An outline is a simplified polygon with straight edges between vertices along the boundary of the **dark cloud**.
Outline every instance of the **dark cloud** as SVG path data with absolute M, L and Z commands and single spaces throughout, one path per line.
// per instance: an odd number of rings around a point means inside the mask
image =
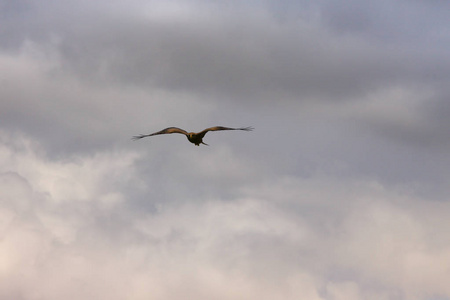
M 180 8 L 171 10 L 154 6 L 144 7 L 148 13 L 139 15 L 128 14 L 118 15 L 112 3 L 102 12 L 96 7 L 83 8 L 64 5 L 50 5 L 45 15 L 42 8 L 32 15 L 29 27 L 22 31 L 12 30 L 23 39 L 28 38 L 44 43 L 52 39 L 58 39 L 57 51 L 61 54 L 62 67 L 88 81 L 108 80 L 116 84 L 127 84 L 145 87 L 160 87 L 192 93 L 256 99 L 291 99 L 302 100 L 306 98 L 345 99 L 358 97 L 384 86 L 420 83 L 427 80 L 427 69 L 442 73 L 442 60 L 445 54 L 430 53 L 420 44 L 411 46 L 370 39 L 369 27 L 386 26 L 378 29 L 389 34 L 400 22 L 395 24 L 392 16 L 388 21 L 379 16 L 390 10 L 384 3 L 371 6 L 353 3 L 338 7 L 326 5 L 320 10 L 325 26 L 302 17 L 288 16 L 282 23 L 264 6 L 256 5 L 253 11 L 246 5 L 241 5 L 234 9 L 225 9 L 220 5 L 208 5 L 204 10 L 192 11 L 183 7 L 181 1 Z M 363 31 L 362 35 L 333 36 L 327 28 L 347 30 L 345 26 Z M 394 6 L 392 14 L 397 15 L 402 5 Z M 363 25 L 371 22 L 369 17 L 376 18 L 376 25 Z M 430 43 L 438 43 L 439 39 L 435 38 Z M 240 8 L 247 13 L 236 13 Z M 302 8 L 294 5 L 294 11 Z M 407 19 L 406 24 L 411 24 L 412 20 Z M 340 25 L 343 21 L 350 25 Z

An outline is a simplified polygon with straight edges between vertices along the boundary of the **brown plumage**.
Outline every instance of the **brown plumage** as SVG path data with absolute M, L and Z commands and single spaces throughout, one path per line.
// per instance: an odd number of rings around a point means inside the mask
M 142 138 L 156 135 L 165 134 L 178 133 L 186 135 L 187 139 L 192 143 L 198 146 L 201 144 L 207 145 L 202 140 L 205 135 L 208 131 L 233 130 L 239 130 L 250 131 L 254 129 L 252 127 L 236 128 L 232 128 L 220 126 L 214 126 L 216 127 L 211 127 L 204 130 L 198 133 L 190 132 L 189 133 L 186 131 L 182 129 L 175 127 L 170 127 L 160 131 L 151 134 L 141 135 L 135 136 L 131 138 L 134 140 L 138 140 Z

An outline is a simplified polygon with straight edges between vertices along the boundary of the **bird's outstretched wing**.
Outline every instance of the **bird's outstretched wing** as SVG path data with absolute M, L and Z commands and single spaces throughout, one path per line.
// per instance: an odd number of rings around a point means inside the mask
M 134 140 L 138 140 L 142 138 L 156 135 L 165 134 L 178 133 L 186 135 L 188 135 L 188 134 L 185 130 L 175 127 L 170 127 L 151 134 L 133 136 L 132 139 Z
M 197 134 L 203 138 L 205 134 L 209 131 L 213 131 L 230 130 L 239 130 L 250 131 L 254 129 L 253 127 L 248 127 L 236 128 L 232 128 L 220 126 L 214 126 L 216 127 L 211 127 L 204 130 Z

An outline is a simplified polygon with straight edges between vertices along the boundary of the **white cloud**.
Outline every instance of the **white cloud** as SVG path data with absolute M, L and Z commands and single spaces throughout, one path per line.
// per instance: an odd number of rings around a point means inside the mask
M 442 210 L 448 210 L 448 204 L 427 202 L 410 194 L 388 189 L 375 182 L 316 176 L 308 179 L 289 178 L 243 189 L 235 200 L 205 198 L 200 201 L 162 203 L 157 212 L 140 213 L 126 201 L 131 200 L 126 192 L 131 186 L 139 188 L 143 182 L 134 166 L 137 156 L 132 153 L 99 153 L 93 156 L 80 156 L 73 160 L 51 161 L 25 138 L 8 140 L 3 142 L 0 149 L 2 166 L 0 197 L 7 200 L 1 202 L 0 213 L 2 217 L 0 251 L 1 298 L 14 297 L 28 299 L 121 299 L 125 297 L 132 299 L 178 299 L 182 297 L 201 299 L 274 299 L 281 296 L 285 299 L 392 299 L 399 295 L 407 299 L 426 299 L 434 295 L 450 295 L 446 280 L 450 266 L 450 240 L 443 241 L 445 230 L 435 231 L 436 222 L 447 229 L 450 224 Z M 420 217 L 426 202 L 428 219 Z

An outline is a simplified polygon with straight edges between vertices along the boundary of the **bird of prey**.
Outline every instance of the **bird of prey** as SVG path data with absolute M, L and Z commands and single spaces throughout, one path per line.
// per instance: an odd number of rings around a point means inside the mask
M 208 146 L 208 144 L 204 143 L 202 139 L 208 131 L 232 130 L 237 130 L 250 131 L 254 129 L 252 127 L 236 128 L 232 128 L 220 126 L 214 126 L 216 127 L 211 127 L 204 130 L 198 133 L 188 132 L 182 129 L 175 127 L 169 127 L 160 131 L 151 134 L 141 135 L 143 134 L 132 137 L 133 140 L 138 140 L 147 137 L 156 135 L 165 134 L 178 133 L 186 135 L 187 139 L 192 143 L 199 147 L 200 143 Z

